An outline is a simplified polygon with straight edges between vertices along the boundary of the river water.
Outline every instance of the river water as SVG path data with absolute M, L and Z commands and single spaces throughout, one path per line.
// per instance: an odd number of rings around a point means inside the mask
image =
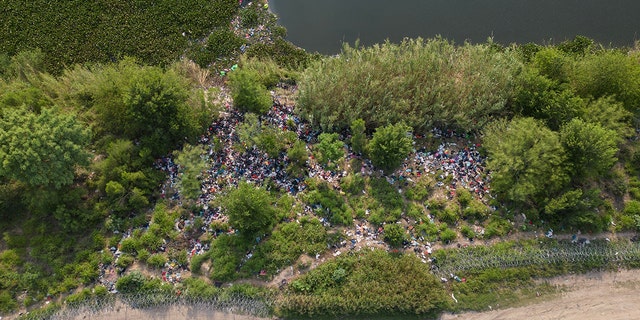
M 387 39 L 397 43 L 404 37 L 417 37 L 430 38 L 439 35 L 456 43 L 462 43 L 467 40 L 473 43 L 485 42 L 490 37 L 501 44 L 534 42 L 539 44 L 556 43 L 582 34 L 604 45 L 630 46 L 640 38 L 640 0 L 352 0 L 269 0 L 270 9 L 278 15 L 280 24 L 288 29 L 288 40 L 308 51 L 329 54 L 339 53 L 342 41 L 352 44 L 359 38 L 362 45 L 369 45 L 382 42 Z

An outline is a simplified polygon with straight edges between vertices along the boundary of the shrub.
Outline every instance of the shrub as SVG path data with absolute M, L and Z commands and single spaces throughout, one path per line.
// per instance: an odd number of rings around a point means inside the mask
M 378 250 L 372 251 L 368 251 L 351 255 L 344 255 L 320 265 L 292 282 L 289 287 L 292 292 L 284 299 L 279 300 L 277 306 L 285 317 L 306 318 L 329 314 L 333 317 L 344 318 L 360 317 L 367 318 L 382 315 L 404 318 L 411 314 L 421 318 L 431 318 L 447 307 L 449 303 L 444 289 L 419 259 L 413 255 L 394 255 Z M 405 274 L 412 274 L 408 278 Z
M 384 240 L 392 247 L 401 247 L 406 239 L 406 236 L 404 228 L 401 225 L 394 223 L 390 224 L 386 224 L 384 227 Z
M 187 298 L 210 299 L 219 295 L 221 290 L 207 283 L 203 279 L 191 277 L 187 278 L 183 282 L 185 286 L 184 295 Z
M 457 237 L 457 235 L 455 231 L 451 229 L 447 228 L 440 232 L 440 240 L 445 243 L 448 243 L 456 239 Z
M 411 203 L 408 208 L 406 215 L 411 218 L 417 221 L 426 218 L 424 210 L 421 206 L 414 204 L 416 203 Z
M 504 236 L 511 230 L 512 226 L 507 220 L 494 215 L 489 220 L 489 222 L 485 229 L 483 237 L 487 239 L 491 238 L 495 236 L 501 237 Z
M 126 293 L 132 293 L 140 290 L 144 286 L 146 279 L 144 275 L 137 271 L 135 271 L 119 278 L 116 283 L 116 288 L 119 292 Z
M 435 216 L 441 221 L 446 223 L 450 225 L 454 225 L 459 219 L 459 212 L 458 214 L 459 207 L 456 205 L 452 205 L 445 207 L 443 210 L 439 210 L 435 211 Z
M 465 237 L 469 239 L 471 239 L 475 238 L 476 235 L 472 228 L 466 225 L 463 225 L 461 229 L 461 234 Z
M 411 128 L 403 123 L 396 123 L 398 124 L 378 127 L 367 145 L 367 152 L 374 166 L 383 170 L 388 173 L 393 171 L 401 165 L 403 160 L 407 157 L 412 148 L 413 139 L 411 133 Z
M 425 175 L 417 179 L 416 183 L 407 189 L 405 194 L 407 199 L 417 201 L 425 201 L 432 193 L 435 186 L 435 182 L 431 176 Z
M 147 264 L 151 266 L 152 267 L 159 269 L 163 267 L 164 267 L 167 262 L 167 257 L 163 254 L 152 254 L 147 260 Z
M 18 305 L 15 299 L 13 299 L 13 298 L 9 292 L 5 290 L 1 290 L 0 293 L 0 312 L 5 313 L 7 313 L 17 309 Z
M 118 259 L 116 263 L 116 266 L 123 269 L 133 264 L 134 260 L 134 258 L 133 257 L 129 255 L 123 254 Z
M 465 219 L 474 219 L 479 221 L 483 221 L 487 217 L 489 213 L 489 208 L 480 201 L 473 199 L 468 204 L 466 207 L 463 207 L 462 214 Z
M 640 201 L 634 200 L 630 200 L 632 201 L 627 202 L 623 210 L 623 213 L 628 216 L 640 215 Z
M 427 221 L 417 225 L 416 227 L 416 231 L 428 241 L 430 242 L 434 242 L 437 240 L 439 233 L 439 229 L 437 225 L 433 223 Z
M 165 64 L 179 58 L 191 41 L 202 38 L 217 27 L 226 27 L 238 9 L 238 2 L 234 0 L 190 0 L 177 3 L 169 2 L 159 2 L 152 5 L 143 2 L 113 1 L 108 3 L 94 2 L 75 2 L 63 1 L 45 2 L 39 0 L 28 5 L 20 2 L 5 3 L 4 8 L 12 13 L 3 20 L 8 28 L 6 33 L 0 37 L 3 52 L 12 54 L 28 48 L 40 47 L 47 57 L 44 63 L 49 71 L 59 72 L 66 66 L 87 62 L 107 63 L 125 56 L 132 56 L 146 64 Z M 40 17 L 27 25 L 19 22 L 34 16 Z M 36 30 L 50 30 L 45 34 L 38 34 Z
M 456 196 L 461 208 L 465 208 L 470 205 L 470 204 L 473 199 L 471 193 L 465 188 L 461 187 L 456 189 Z
M 120 247 L 120 251 L 130 254 L 135 254 L 139 248 L 139 244 L 138 240 L 133 237 L 131 237 L 124 239 L 121 243 Z
M 141 261 L 143 262 L 147 262 L 147 261 L 151 255 L 149 251 L 147 249 L 141 248 L 143 249 L 138 250 L 137 254 L 137 258 Z
M 257 114 L 262 114 L 267 112 L 272 105 L 272 99 L 270 94 L 262 83 L 260 83 L 260 76 L 254 71 L 241 68 L 231 73 L 229 77 L 229 87 L 236 107 L 240 110 L 246 112 L 253 112 Z
M 191 259 L 190 267 L 191 271 L 195 274 L 200 274 L 201 272 L 201 268 L 203 263 L 207 261 L 209 258 L 207 254 L 197 254 L 199 255 L 194 255 Z
M 340 184 L 341 189 L 348 193 L 352 195 L 361 195 L 363 190 L 365 189 L 365 179 L 359 174 L 355 175 L 351 173 L 341 179 Z
M 206 68 L 217 59 L 229 57 L 239 52 L 242 45 L 246 42 L 245 39 L 235 35 L 233 31 L 227 28 L 217 28 L 207 37 L 205 42 L 201 44 L 195 44 L 189 51 L 188 56 L 202 68 Z

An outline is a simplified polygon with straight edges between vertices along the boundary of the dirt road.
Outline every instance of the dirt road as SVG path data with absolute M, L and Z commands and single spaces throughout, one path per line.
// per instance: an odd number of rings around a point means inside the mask
M 565 276 L 552 279 L 548 283 L 561 287 L 561 293 L 552 297 L 540 297 L 527 306 L 477 313 L 467 313 L 455 315 L 442 315 L 441 320 L 463 319 L 468 320 L 505 320 L 510 319 L 561 320 L 615 320 L 640 319 L 640 309 L 638 305 L 640 301 L 640 270 L 624 270 L 619 272 L 607 273 L 591 273 L 584 275 Z

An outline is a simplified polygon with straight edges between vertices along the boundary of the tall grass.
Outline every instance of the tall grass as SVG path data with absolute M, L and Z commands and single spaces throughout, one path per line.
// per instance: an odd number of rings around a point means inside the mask
M 493 118 L 501 116 L 508 112 L 507 101 L 512 95 L 514 77 L 522 66 L 515 54 L 510 51 L 499 51 L 487 44 L 457 46 L 443 39 L 424 40 L 419 38 L 404 41 L 399 44 L 385 43 L 366 48 L 344 46 L 342 52 L 338 57 L 326 58 L 311 65 L 304 74 L 300 83 L 299 105 L 302 113 L 314 123 L 326 130 L 346 128 L 353 119 L 361 118 L 365 120 L 369 130 L 382 125 L 403 121 L 418 131 L 427 131 L 433 126 L 445 127 L 466 131 L 476 131 Z

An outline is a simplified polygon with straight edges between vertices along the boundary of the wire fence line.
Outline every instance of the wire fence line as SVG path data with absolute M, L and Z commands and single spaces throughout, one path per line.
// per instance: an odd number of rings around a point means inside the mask
M 105 313 L 131 309 L 146 310 L 144 309 L 160 308 L 183 307 L 203 313 L 209 312 L 218 312 L 256 317 L 270 317 L 273 303 L 266 299 L 257 299 L 239 295 L 204 297 L 178 295 L 170 292 L 140 292 L 128 294 L 111 294 L 99 297 L 93 296 L 78 302 L 64 304 L 54 313 L 50 315 L 45 315 L 35 318 L 58 320 L 92 316 Z
M 445 278 L 460 272 L 496 268 L 507 268 L 561 264 L 583 265 L 585 269 L 595 269 L 610 266 L 640 266 L 640 243 L 620 241 L 615 242 L 601 241 L 580 244 L 567 241 L 551 241 L 540 244 L 530 245 L 514 245 L 510 247 L 475 246 L 447 251 L 443 254 L 438 254 L 432 265 L 432 273 Z M 102 296 L 91 296 L 79 301 L 67 302 L 49 313 L 33 317 L 25 317 L 29 319 L 58 319 L 89 318 L 93 315 L 132 309 L 147 310 L 159 308 L 184 307 L 189 310 L 202 313 L 213 312 L 268 318 L 272 314 L 275 299 L 258 299 L 239 294 L 222 294 L 214 296 L 199 296 L 188 294 L 179 294 L 173 291 L 142 291 L 144 292 L 109 294 Z
M 540 246 L 516 247 L 507 250 L 488 247 L 468 247 L 448 252 L 434 262 L 432 272 L 440 276 L 448 276 L 459 272 L 497 268 L 524 267 L 534 265 L 548 265 L 562 263 L 583 264 L 587 267 L 600 267 L 618 263 L 628 265 L 634 263 L 640 263 L 640 245 L 632 242 L 610 242 L 602 241 L 586 244 L 580 244 L 564 241 Z

